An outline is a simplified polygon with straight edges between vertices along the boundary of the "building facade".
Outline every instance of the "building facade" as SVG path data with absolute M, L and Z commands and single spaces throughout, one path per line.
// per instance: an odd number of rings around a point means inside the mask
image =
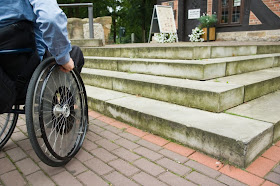
M 198 19 L 189 19 L 188 14 L 190 11 L 199 9 L 201 16 L 203 13 L 212 14 L 216 14 L 218 18 L 218 22 L 216 26 L 217 34 L 217 40 L 225 40 L 248 41 L 280 41 L 280 0 L 158 0 L 158 5 L 168 5 L 173 7 L 176 24 L 180 41 L 189 41 L 188 35 L 191 34 L 192 29 L 199 25 Z

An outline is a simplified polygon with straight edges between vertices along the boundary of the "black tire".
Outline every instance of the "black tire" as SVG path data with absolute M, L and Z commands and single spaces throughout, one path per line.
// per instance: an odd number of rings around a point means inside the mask
M 87 100 L 85 88 L 79 73 L 75 70 L 68 73 L 65 73 L 59 70 L 59 66 L 54 62 L 54 58 L 48 58 L 42 62 L 36 69 L 30 81 L 27 93 L 25 106 L 26 108 L 26 117 L 27 129 L 30 141 L 35 152 L 40 159 L 49 166 L 55 167 L 62 166 L 69 162 L 77 153 L 81 147 L 85 137 L 88 125 L 88 115 Z
M 12 113 L 5 113 L 0 115 L 0 151 L 8 141 L 13 133 L 14 129 L 15 129 L 18 118 L 18 114 Z M 18 109 L 20 107 L 18 106 L 14 106 L 14 108 Z

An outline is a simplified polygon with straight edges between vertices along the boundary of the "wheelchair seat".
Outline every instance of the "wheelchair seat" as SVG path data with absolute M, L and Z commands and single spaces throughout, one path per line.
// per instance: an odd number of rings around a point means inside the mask
M 0 149 L 6 144 L 12 134 L 16 124 L 19 114 L 25 114 L 28 135 L 32 146 L 36 154 L 42 161 L 48 165 L 55 167 L 64 165 L 70 161 L 77 153 L 81 147 L 85 137 L 88 127 L 88 109 L 86 91 L 82 80 L 79 74 L 75 69 L 68 73 L 65 73 L 60 70 L 53 57 L 51 57 L 44 60 L 38 65 L 31 78 L 27 87 L 27 93 L 23 103 L 19 101 L 14 106 L 11 111 L 0 115 Z M 0 51 L 0 55 L 10 53 L 21 53 L 30 52 L 29 48 L 28 49 L 12 50 Z M 20 105 L 24 105 L 24 109 L 20 109 Z

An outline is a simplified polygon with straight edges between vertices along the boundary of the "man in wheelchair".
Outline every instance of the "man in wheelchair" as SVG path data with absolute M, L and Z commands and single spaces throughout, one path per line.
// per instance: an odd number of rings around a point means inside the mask
M 0 56 L 0 77 L 7 82 L 4 83 L 10 85 L 12 90 L 14 89 L 13 84 L 5 77 L 5 73 L 15 83 L 17 91 L 17 102 L 20 104 L 25 96 L 24 90 L 26 90 L 26 85 L 37 65 L 44 57 L 52 55 L 60 66 L 61 70 L 65 72 L 71 71 L 74 67 L 74 63 L 80 73 L 84 60 L 81 50 L 77 46 L 72 47 L 67 37 L 67 18 L 60 8 L 58 6 L 56 0 L 46 0 L 42 1 L 36 0 L 24 0 L 18 1 L 14 0 L 2 0 L 1 3 L 6 6 L 0 6 L 0 50 L 15 49 L 33 49 L 32 53 L 5 54 Z M 2 108 L 2 110 L 0 105 L 0 113 L 7 110 L 9 108 Z M 13 102 L 12 95 L 9 101 Z M 2 96 L 7 100 L 5 95 Z M 5 85 L 0 85 L 1 87 Z
M 79 47 L 74 46 L 72 47 L 67 36 L 67 17 L 58 6 L 56 0 L 1 0 L 0 13 L 0 150 L 9 139 L 14 129 L 18 117 L 18 113 L 13 111 L 19 108 L 17 105 L 25 105 L 25 109 L 26 121 L 28 133 L 32 146 L 39 157 L 42 161 L 51 166 L 60 166 L 66 164 L 80 149 L 86 133 L 87 127 L 87 101 L 85 88 L 79 74 L 84 64 L 84 60 L 83 55 Z M 11 110 L 14 104 L 16 109 Z

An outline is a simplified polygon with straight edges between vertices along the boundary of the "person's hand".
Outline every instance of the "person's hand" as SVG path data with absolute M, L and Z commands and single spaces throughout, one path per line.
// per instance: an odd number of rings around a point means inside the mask
M 69 61 L 70 62 L 68 62 L 65 64 L 60 66 L 60 70 L 64 72 L 70 72 L 74 67 L 74 63 L 71 57 Z

